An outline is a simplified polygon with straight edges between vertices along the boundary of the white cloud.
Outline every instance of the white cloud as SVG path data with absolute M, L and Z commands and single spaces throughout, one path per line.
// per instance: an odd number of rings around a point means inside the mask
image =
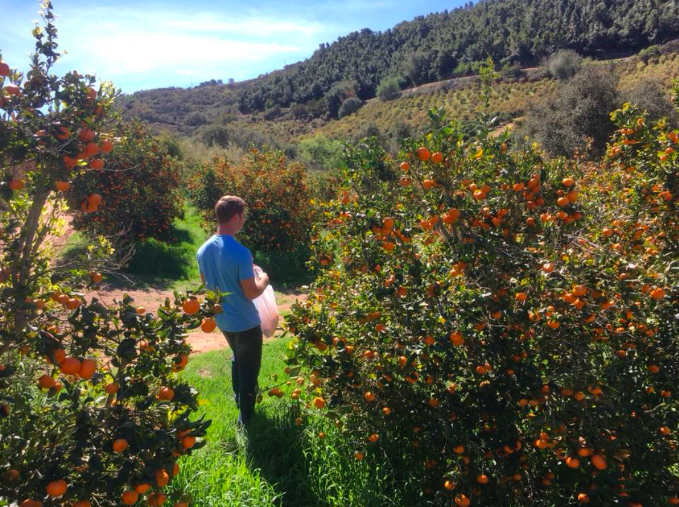
M 200 80 L 230 77 L 239 78 L 260 73 L 247 71 L 253 68 L 261 69 L 263 62 L 274 61 L 279 68 L 284 60 L 290 63 L 311 54 L 318 44 L 318 39 L 326 28 L 320 22 L 297 19 L 273 19 L 259 16 L 255 13 L 231 17 L 226 13 L 196 12 L 192 14 L 154 10 L 145 6 L 135 9 L 117 9 L 106 7 L 62 11 L 57 22 L 59 28 L 60 46 L 68 51 L 61 64 L 64 68 L 77 68 L 80 72 L 93 73 L 103 80 L 111 80 L 125 91 L 132 91 L 127 83 L 150 82 L 146 87 L 163 86 L 185 86 L 191 77 Z

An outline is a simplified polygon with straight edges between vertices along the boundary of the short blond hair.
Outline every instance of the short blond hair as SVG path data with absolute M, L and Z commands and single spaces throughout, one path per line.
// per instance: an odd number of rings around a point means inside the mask
M 239 197 L 235 196 L 222 196 L 215 205 L 215 212 L 219 223 L 221 224 L 229 222 L 233 216 L 241 214 L 244 212 L 246 205 L 245 201 Z

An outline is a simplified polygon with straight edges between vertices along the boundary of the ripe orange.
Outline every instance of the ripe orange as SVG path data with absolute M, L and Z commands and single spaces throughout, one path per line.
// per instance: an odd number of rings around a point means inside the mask
M 158 399 L 166 401 L 171 401 L 174 397 L 174 391 L 172 388 L 168 387 L 162 387 L 159 391 Z
M 87 201 L 91 207 L 95 207 L 99 206 L 102 202 L 102 198 L 100 194 L 95 193 L 90 195 L 87 199 Z
M 567 187 L 570 187 L 574 185 L 575 183 L 574 179 L 567 177 L 562 180 L 562 184 Z
M 196 314 L 200 309 L 200 303 L 198 299 L 194 297 L 190 297 L 190 298 L 184 301 L 182 305 L 182 308 L 186 314 L 192 315 Z
M 38 383 L 42 389 L 48 389 L 54 386 L 56 382 L 52 376 L 46 374 L 44 375 L 43 375 L 39 378 Z
M 151 488 L 151 485 L 147 483 L 142 483 L 135 486 L 135 491 L 140 494 L 144 494 L 145 493 Z
M 119 389 L 119 385 L 115 383 L 111 383 L 106 385 L 104 389 L 107 394 L 115 394 L 117 393 Z
M 589 496 L 585 493 L 579 493 L 577 499 L 578 497 L 578 501 L 582 503 L 588 503 L 589 501 Z
M 146 313 L 146 309 L 145 308 L 140 306 L 135 309 L 135 312 L 139 315 L 143 315 Z
M 477 482 L 481 484 L 487 484 L 488 482 L 488 476 L 484 474 L 481 474 L 477 476 Z
M 84 359 L 81 364 L 80 371 L 79 369 L 78 376 L 83 379 L 87 380 L 91 379 L 96 371 L 97 365 L 96 361 L 92 359 Z
M 192 448 L 195 445 L 196 441 L 196 436 L 192 436 L 188 435 L 190 436 L 185 436 L 182 440 L 182 445 L 184 449 L 188 449 Z
M 64 192 L 68 190 L 70 186 L 70 183 L 66 181 L 58 180 L 54 183 L 58 191 Z
M 313 402 L 314 406 L 317 408 L 323 408 L 325 405 L 325 401 L 323 398 L 317 397 L 316 397 Z
M 80 370 L 81 366 L 81 362 L 77 358 L 73 357 L 68 357 L 61 362 L 60 366 L 60 370 L 63 374 L 70 375 L 76 375 Z
M 66 493 L 68 488 L 68 484 L 63 480 L 59 479 L 51 482 L 46 486 L 46 491 L 49 496 L 53 497 L 57 497 L 61 496 Z
M 178 357 L 180 358 L 175 358 L 174 361 L 173 370 L 176 371 L 180 371 L 185 367 L 188 362 L 188 357 L 185 353 Z M 176 360 L 179 359 L 179 361 Z
M 128 443 L 126 439 L 121 438 L 114 440 L 112 447 L 114 452 L 116 453 L 120 453 L 127 449 L 128 445 Z
M 461 494 L 456 496 L 454 500 L 456 505 L 459 507 L 468 507 L 470 504 L 470 500 L 463 494 Z
M 96 143 L 90 142 L 85 146 L 85 150 L 84 150 L 89 156 L 93 156 L 97 155 L 100 151 L 100 147 Z
M 163 487 L 167 485 L 169 481 L 169 476 L 166 470 L 164 469 L 160 469 L 155 472 L 155 476 L 157 484 L 159 487 Z
M 430 157 L 430 151 L 425 147 L 421 147 L 417 149 L 417 153 L 418 157 L 422 162 L 427 161 Z
M 369 442 L 374 443 L 378 441 L 379 439 L 379 435 L 375 433 L 376 434 L 373 434 L 369 435 L 368 440 Z
M 134 490 L 129 490 L 124 492 L 121 496 L 122 502 L 126 505 L 131 505 L 135 504 L 138 500 L 139 498 L 139 494 Z
M 572 457 L 568 456 L 565 461 L 567 466 L 571 468 L 578 468 L 580 464 L 579 459 Z
M 600 455 L 596 454 L 590 458 L 590 459 L 595 468 L 599 470 L 605 470 L 607 467 L 607 463 L 604 457 Z
M 360 451 L 356 451 L 354 455 L 355 459 L 359 461 L 363 460 L 364 456 L 364 454 Z
M 14 179 L 9 182 L 9 188 L 14 191 L 18 191 L 23 189 L 24 187 L 24 182 L 21 180 L 19 180 Z
M 438 164 L 442 162 L 443 160 L 443 154 L 439 152 L 435 152 L 431 157 L 433 162 Z
M 95 132 L 88 128 L 83 128 L 80 132 L 79 134 L 79 138 L 81 141 L 86 143 L 92 141 L 96 135 Z
M 90 163 L 90 167 L 95 170 L 101 170 L 104 168 L 105 162 L 103 159 L 99 158 L 95 159 L 93 159 Z
M 364 394 L 365 401 L 371 402 L 375 400 L 375 395 L 371 392 L 369 391 Z
M 153 493 L 148 497 L 147 502 L 147 504 L 151 507 L 156 507 L 161 506 L 165 503 L 167 499 L 166 495 L 165 495 L 161 493 Z
M 177 462 L 176 461 L 173 465 L 172 476 L 176 476 L 179 474 L 180 468 Z
M 78 501 L 73 504 L 73 507 L 91 507 L 91 502 L 88 500 L 84 499 Z
M 10 68 L 5 62 L 1 61 L 0 62 L 0 77 L 6 77 L 10 76 L 11 72 Z
M 111 152 L 113 148 L 113 144 L 109 141 L 107 140 L 103 140 L 100 145 L 101 151 L 103 153 L 107 153 Z
M 207 317 L 202 320 L 201 326 L 201 330 L 205 333 L 211 333 L 215 330 L 216 326 L 216 322 L 214 318 L 208 317 Z

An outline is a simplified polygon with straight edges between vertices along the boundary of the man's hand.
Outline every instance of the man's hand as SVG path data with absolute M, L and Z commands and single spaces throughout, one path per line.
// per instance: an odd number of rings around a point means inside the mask
M 256 276 L 241 281 L 241 286 L 245 295 L 248 299 L 253 300 L 260 296 L 265 290 L 269 284 L 269 278 L 267 274 L 262 271 L 261 273 L 257 273 Z

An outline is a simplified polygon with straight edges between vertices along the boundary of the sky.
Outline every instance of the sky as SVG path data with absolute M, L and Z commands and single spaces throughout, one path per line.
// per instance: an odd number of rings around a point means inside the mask
M 170 86 L 189 87 L 211 79 L 242 81 L 308 58 L 323 43 L 335 41 L 339 37 L 364 28 L 381 31 L 418 16 L 452 9 L 464 4 L 466 0 L 344 0 L 340 1 L 318 0 L 99 0 L 53 0 L 60 50 L 68 51 L 54 69 L 57 74 L 72 70 L 96 75 L 99 80 L 111 81 L 125 93 Z M 31 31 L 39 16 L 39 0 L 0 0 L 3 28 L 0 32 L 0 54 L 11 67 L 27 70 L 28 56 L 34 49 Z

